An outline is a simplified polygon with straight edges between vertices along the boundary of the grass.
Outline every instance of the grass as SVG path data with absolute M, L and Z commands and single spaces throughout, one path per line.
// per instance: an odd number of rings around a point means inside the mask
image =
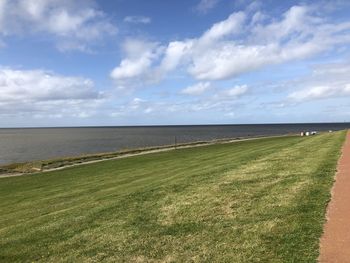
M 42 174 L 0 179 L 0 262 L 59 262 L 95 262 L 99 261 L 114 262 L 316 262 L 326 206 L 329 199 L 337 162 L 345 135 L 345 131 L 309 137 L 288 137 L 263 139 L 182 149 L 84 165 Z
M 238 137 L 236 138 L 218 139 L 210 141 L 199 141 L 184 143 L 179 143 L 175 145 L 166 145 L 132 149 L 124 149 L 119 151 L 102 153 L 90 154 L 68 157 L 36 161 L 32 161 L 20 163 L 15 163 L 0 165 L 0 177 L 4 175 L 6 176 L 16 174 L 33 173 L 71 166 L 84 163 L 118 158 L 119 157 L 124 157 L 130 155 L 134 155 L 146 153 L 154 151 L 170 150 L 174 148 L 180 148 L 215 144 L 231 142 L 235 140 L 240 140 L 253 139 L 251 138 L 242 138 Z

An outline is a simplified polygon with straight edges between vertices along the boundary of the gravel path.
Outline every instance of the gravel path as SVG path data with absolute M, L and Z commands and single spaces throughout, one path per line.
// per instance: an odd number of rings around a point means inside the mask
M 348 131 L 345 143 L 343 147 L 341 158 L 339 160 L 337 168 L 336 180 L 332 190 L 332 198 L 329 204 L 327 212 L 327 221 L 324 227 L 324 233 L 321 239 L 320 250 L 320 255 L 319 262 L 324 263 L 324 262 L 335 263 L 345 263 L 350 262 L 350 131 Z

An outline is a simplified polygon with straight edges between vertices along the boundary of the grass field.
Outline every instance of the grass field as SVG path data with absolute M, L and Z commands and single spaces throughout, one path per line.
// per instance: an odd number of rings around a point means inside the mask
M 315 262 L 318 255 L 318 246 L 324 220 L 325 211 L 334 177 L 336 165 L 345 136 L 345 131 L 309 137 L 286 137 L 254 140 L 175 150 L 95 163 L 42 174 L 0 179 L 0 262 L 24 261 L 47 262 L 69 261 L 90 262 L 102 261 L 109 262 Z

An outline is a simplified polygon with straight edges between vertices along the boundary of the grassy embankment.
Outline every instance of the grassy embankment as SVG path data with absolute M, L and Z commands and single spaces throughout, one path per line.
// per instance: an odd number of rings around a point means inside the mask
M 226 143 L 241 140 L 247 140 L 261 138 L 265 138 L 262 136 L 258 136 L 253 138 L 241 138 L 239 137 L 235 138 L 219 139 L 208 141 L 199 141 L 184 143 L 179 143 L 175 145 L 169 145 L 148 147 L 142 148 L 130 149 L 126 149 L 114 152 L 99 153 L 82 155 L 78 156 L 59 158 L 45 160 L 24 162 L 22 163 L 15 163 L 0 165 L 0 177 L 6 176 L 5 177 L 16 174 L 25 174 L 36 173 L 42 171 L 47 171 L 57 169 L 65 168 L 71 166 L 81 165 L 82 164 L 95 162 L 103 160 L 116 159 L 126 157 L 133 155 L 146 154 L 151 152 L 155 152 L 166 151 L 174 149 L 191 147 L 215 144 Z M 276 135 L 270 137 L 275 137 L 286 136 L 286 135 Z
M 316 261 L 326 205 L 329 199 L 336 165 L 345 136 L 345 131 L 311 137 L 290 137 L 262 139 L 176 150 L 90 164 L 42 174 L 0 179 L 0 262 L 27 261 L 57 262 L 61 261 L 162 262 L 286 262 L 311 262 Z

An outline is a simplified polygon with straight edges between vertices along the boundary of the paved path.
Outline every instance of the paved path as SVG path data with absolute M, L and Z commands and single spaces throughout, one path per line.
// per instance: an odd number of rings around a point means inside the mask
M 350 131 L 348 131 L 341 157 L 338 163 L 336 178 L 336 180 L 332 190 L 332 198 L 329 204 L 327 215 L 327 221 L 324 228 L 324 233 L 321 239 L 320 250 L 320 255 L 319 262 L 324 263 L 350 263 Z

